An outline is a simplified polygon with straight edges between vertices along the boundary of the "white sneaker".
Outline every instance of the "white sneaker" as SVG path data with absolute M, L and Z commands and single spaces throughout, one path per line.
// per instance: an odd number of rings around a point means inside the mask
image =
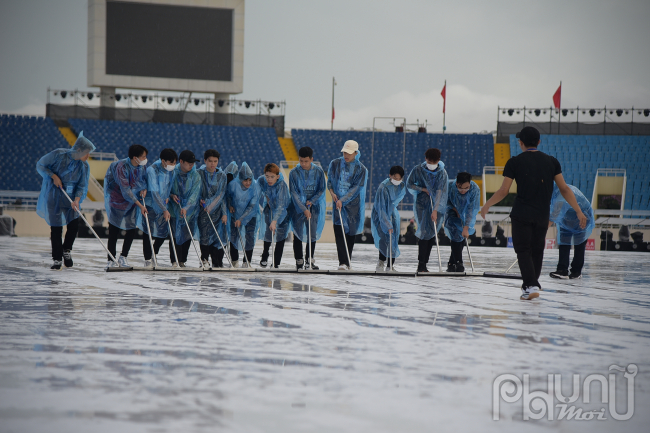
M 240 265 L 239 261 L 234 261 L 232 267 L 235 268 L 239 268 L 240 266 Z
M 116 267 L 117 265 L 112 260 L 108 260 L 107 265 L 106 263 L 105 269 L 108 269 L 112 267 Z
M 536 298 L 539 297 L 539 288 L 536 286 L 529 286 L 531 287 L 522 288 L 522 294 L 520 297 L 521 300 L 531 300 Z
M 172 268 L 178 268 L 179 266 L 177 262 L 173 262 L 172 264 Z
M 129 267 L 128 260 L 127 262 L 127 257 L 125 257 L 120 255 L 120 256 L 118 259 L 118 263 L 120 267 Z
M 340 264 L 338 268 L 338 270 L 349 270 L 349 267 L 348 266 L 344 264 Z
M 248 262 L 245 261 L 243 262 L 241 267 L 244 268 L 248 268 L 250 267 L 248 263 Z
M 153 269 L 153 264 L 152 260 L 145 260 L 144 263 L 144 268 L 149 269 Z
M 400 272 L 395 268 L 395 264 L 394 266 L 393 264 L 392 269 L 387 267 L 386 270 L 386 272 Z
M 211 268 L 210 264 L 208 260 L 204 260 L 202 261 L 203 267 L 203 268 L 207 269 L 211 269 Z
M 386 265 L 384 261 L 380 260 L 377 261 L 376 270 L 378 272 L 383 272 L 386 267 Z

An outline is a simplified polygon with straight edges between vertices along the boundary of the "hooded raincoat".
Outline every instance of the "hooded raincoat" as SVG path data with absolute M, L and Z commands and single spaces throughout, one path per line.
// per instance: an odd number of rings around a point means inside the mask
M 343 205 L 341 211 L 342 222 L 336 207 L 336 202 L 332 202 L 333 222 L 334 225 L 342 225 L 345 233 L 349 235 L 356 235 L 363 232 L 365 212 L 365 200 L 368 174 L 368 170 L 360 161 L 361 152 L 357 152 L 355 159 L 347 164 L 342 156 L 331 161 L 328 170 L 327 188 L 334 191 L 339 200 L 341 200 Z
M 407 187 L 409 191 L 414 197 L 414 214 L 417 225 L 416 237 L 423 240 L 428 240 L 434 237 L 441 227 L 444 219 L 444 213 L 447 203 L 448 176 L 445 167 L 444 163 L 440 161 L 436 170 L 432 171 L 428 170 L 425 162 L 413 168 L 407 179 Z M 438 211 L 437 222 L 435 226 L 431 217 L 433 210 Z M 425 188 L 430 194 L 422 192 Z

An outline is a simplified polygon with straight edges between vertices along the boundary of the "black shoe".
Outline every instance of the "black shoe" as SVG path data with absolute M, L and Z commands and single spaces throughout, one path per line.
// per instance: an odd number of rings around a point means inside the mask
M 465 272 L 464 264 L 462 262 L 458 262 L 456 265 L 456 272 Z
M 554 272 L 552 272 L 550 273 L 550 277 L 558 279 L 568 279 L 569 277 L 569 272 L 566 270 L 558 270 Z
M 266 268 L 268 264 L 268 261 L 266 260 L 261 260 L 260 263 L 259 263 L 262 268 Z
M 305 263 L 305 269 L 309 269 L 310 268 L 313 270 L 319 270 L 319 267 L 313 262 L 308 261 L 310 260 L 306 260 Z
M 65 267 L 69 268 L 72 267 L 73 267 L 73 261 L 71 255 L 71 250 L 64 250 L 63 253 L 63 260 Z
M 60 261 L 56 261 L 56 259 L 53 263 L 53 264 L 50 269 L 52 270 L 56 270 L 58 271 L 62 269 L 62 262 Z
M 419 264 L 417 270 L 417 272 L 424 272 L 428 273 L 429 271 L 426 266 L 426 264 Z
M 296 260 L 296 269 L 299 270 L 304 269 L 302 268 L 307 269 L 306 265 L 305 267 L 304 264 L 304 260 L 302 259 L 299 260 Z
M 569 275 L 569 279 L 580 279 L 582 278 L 581 274 L 570 273 Z
M 448 263 L 448 267 L 446 271 L 447 272 L 456 272 L 456 265 L 451 263 Z

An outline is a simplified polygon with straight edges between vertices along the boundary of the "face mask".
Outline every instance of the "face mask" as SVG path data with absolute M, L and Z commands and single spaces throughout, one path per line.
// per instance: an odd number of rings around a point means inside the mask
M 396 186 L 399 186 L 402 182 L 401 180 L 399 181 L 396 180 L 391 178 L 391 183 Z
M 431 171 L 433 171 L 437 169 L 438 165 L 439 164 L 432 164 L 426 163 L 426 167 Z
M 165 166 L 165 168 L 168 172 L 172 172 L 175 168 L 176 167 L 172 164 L 168 164 L 170 165 Z
M 138 162 L 138 165 L 141 166 L 145 166 L 147 163 L 147 158 L 145 158 L 145 159 Z M 136 159 L 138 159 L 137 157 Z

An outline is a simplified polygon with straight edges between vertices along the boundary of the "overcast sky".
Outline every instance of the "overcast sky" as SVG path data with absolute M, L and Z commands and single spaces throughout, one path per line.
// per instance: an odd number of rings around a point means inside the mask
M 473 1 L 292 0 L 246 0 L 244 90 L 241 98 L 287 101 L 286 123 L 289 128 L 330 128 L 331 78 L 337 77 L 335 129 L 372 127 L 373 116 L 403 116 L 411 123 L 428 119 L 430 132 L 442 130 L 442 100 L 440 92 L 447 79 L 447 127 L 449 132 L 476 132 L 496 129 L 497 106 L 552 106 L 552 95 L 563 80 L 562 107 L 650 107 L 650 0 Z M 86 89 L 87 0 L 0 0 L 0 112 L 45 115 L 46 87 Z

